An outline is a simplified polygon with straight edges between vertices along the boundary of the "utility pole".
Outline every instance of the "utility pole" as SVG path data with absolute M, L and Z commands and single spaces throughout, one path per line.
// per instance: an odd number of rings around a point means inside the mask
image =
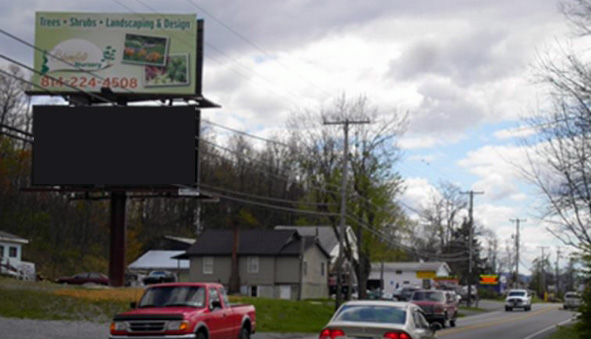
M 516 222 L 516 273 L 515 284 L 515 288 L 519 288 L 519 256 L 520 236 L 520 227 L 519 229 L 520 222 L 524 222 L 528 221 L 525 219 L 521 219 L 518 218 L 514 219 L 508 219 L 512 222 Z
M 484 192 L 475 192 L 471 190 L 467 192 L 462 192 L 462 194 L 469 194 L 470 198 L 469 207 L 469 264 L 468 285 L 468 289 L 467 306 L 470 307 L 471 305 L 472 294 L 473 272 L 473 239 L 474 227 L 473 222 L 474 224 L 473 217 L 473 199 L 475 194 L 484 194 Z
M 560 250 L 560 246 L 557 246 L 556 264 L 555 275 L 555 290 L 556 296 L 558 295 L 560 288 L 560 282 L 559 263 L 560 255 L 561 251 Z
M 541 275 L 542 275 L 540 280 L 539 283 L 541 285 L 542 291 L 542 299 L 545 299 L 546 286 L 545 267 L 545 259 L 544 250 L 548 247 L 546 246 L 538 246 L 541 248 L 542 254 L 542 258 L 540 263 L 541 267 Z
M 347 184 L 348 142 L 349 126 L 352 124 L 369 124 L 370 120 L 357 121 L 346 119 L 344 121 L 324 122 L 324 125 L 343 125 L 344 129 L 344 142 L 342 170 L 341 195 L 341 203 L 339 233 L 339 260 L 336 260 L 339 264 L 337 268 L 337 280 L 336 301 L 335 306 L 338 310 L 342 302 L 342 283 L 343 266 L 345 261 L 344 254 L 344 240 L 345 234 L 346 212 L 346 190 Z M 351 289 L 351 285 L 347 288 Z

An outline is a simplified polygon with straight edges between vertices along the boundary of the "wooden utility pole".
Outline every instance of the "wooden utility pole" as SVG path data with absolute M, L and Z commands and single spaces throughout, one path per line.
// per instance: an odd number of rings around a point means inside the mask
M 525 222 L 528 220 L 524 219 L 514 218 L 516 219 L 508 219 L 512 222 L 516 222 L 516 261 L 516 273 L 515 284 L 515 288 L 519 288 L 519 264 L 520 264 L 519 260 L 520 232 L 520 222 Z
M 473 217 L 473 199 L 475 194 L 484 194 L 484 192 L 475 192 L 471 190 L 467 192 L 462 192 L 462 194 L 469 194 L 470 198 L 469 203 L 469 264 L 468 285 L 468 289 L 467 306 L 469 307 L 471 306 L 473 277 L 473 235 L 474 231 L 473 222 L 474 224 Z
M 541 248 L 542 254 L 541 252 L 542 256 L 540 263 L 541 279 L 540 277 L 539 283 L 541 288 L 542 298 L 544 299 L 545 294 L 546 290 L 546 286 L 545 267 L 545 257 L 544 250 L 548 247 L 544 246 L 538 246 Z
M 344 145 L 342 167 L 341 196 L 341 203 L 339 233 L 339 256 L 340 260 L 336 260 L 339 264 L 337 268 L 337 280 L 336 301 L 335 306 L 338 310 L 343 300 L 342 295 L 342 289 L 343 281 L 342 283 L 343 268 L 345 260 L 344 255 L 344 238 L 346 235 L 345 229 L 346 217 L 346 189 L 347 185 L 348 141 L 349 126 L 352 124 L 369 124 L 370 120 L 357 121 L 346 119 L 344 121 L 324 122 L 324 125 L 343 125 L 344 129 Z M 351 285 L 347 288 L 351 289 Z
M 559 266 L 559 262 L 561 250 L 559 246 L 557 248 L 556 262 L 555 277 L 555 293 L 558 294 L 560 289 L 560 279 Z

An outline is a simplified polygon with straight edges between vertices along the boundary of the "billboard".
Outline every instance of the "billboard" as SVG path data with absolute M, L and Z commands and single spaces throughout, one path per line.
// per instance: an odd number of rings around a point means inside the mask
M 499 283 L 499 276 L 496 274 L 481 274 L 480 277 L 480 285 L 498 285 Z
M 56 93 L 85 91 L 90 92 L 100 92 L 101 88 L 109 88 L 113 93 L 166 95 L 171 97 L 192 95 L 196 94 L 196 71 L 198 63 L 197 58 L 197 27 L 196 14 L 145 14 L 36 12 L 35 44 L 40 50 L 35 50 L 34 61 L 34 68 L 42 74 L 34 74 L 33 82 L 42 88 Z
M 80 107 L 58 106 L 33 106 L 33 130 L 35 138 L 33 149 L 33 164 L 32 179 L 33 185 L 76 185 L 155 186 L 175 184 L 192 185 L 196 184 L 196 157 L 195 153 L 196 127 L 196 112 L 194 106 L 136 106 L 120 107 L 100 106 Z

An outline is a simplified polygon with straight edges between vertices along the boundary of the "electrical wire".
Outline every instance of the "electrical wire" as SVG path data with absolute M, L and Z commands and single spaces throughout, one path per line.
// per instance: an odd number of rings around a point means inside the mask
M 330 95 L 327 91 L 321 88 L 314 83 L 307 79 L 301 76 L 301 74 L 296 72 L 292 72 L 287 66 L 278 61 L 274 57 L 257 45 L 235 30 L 218 18 L 191 0 L 186 0 L 190 3 L 196 8 L 200 10 L 217 22 L 222 26 L 231 32 L 242 40 L 262 53 L 274 62 L 301 78 L 320 91 L 329 98 Z
M 246 197 L 250 197 L 256 199 L 266 200 L 271 201 L 283 203 L 288 203 L 296 205 L 324 206 L 328 205 L 333 206 L 338 205 L 334 203 L 329 203 L 325 204 L 321 203 L 305 201 L 300 201 L 285 199 L 276 198 L 268 197 L 240 192 L 219 187 L 208 185 L 209 184 L 200 183 L 200 185 L 208 189 L 220 191 L 231 194 L 240 195 Z

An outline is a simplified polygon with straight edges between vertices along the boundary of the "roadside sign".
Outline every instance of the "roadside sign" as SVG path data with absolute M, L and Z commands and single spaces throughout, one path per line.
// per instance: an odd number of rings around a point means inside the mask
M 483 285 L 498 285 L 499 281 L 499 276 L 495 274 L 492 274 L 488 275 L 480 275 L 480 284 Z
M 416 277 L 419 279 L 432 279 L 436 277 L 436 272 L 434 271 L 417 271 L 416 273 Z
M 75 92 L 79 89 L 84 91 L 98 93 L 103 88 L 108 88 L 115 93 L 128 93 L 165 95 L 170 97 L 188 95 L 194 95 L 196 91 L 197 41 L 197 25 L 196 14 L 149 14 L 36 12 L 35 44 L 40 50 L 35 51 L 34 68 L 42 74 L 34 74 L 33 81 L 36 85 L 53 92 Z

